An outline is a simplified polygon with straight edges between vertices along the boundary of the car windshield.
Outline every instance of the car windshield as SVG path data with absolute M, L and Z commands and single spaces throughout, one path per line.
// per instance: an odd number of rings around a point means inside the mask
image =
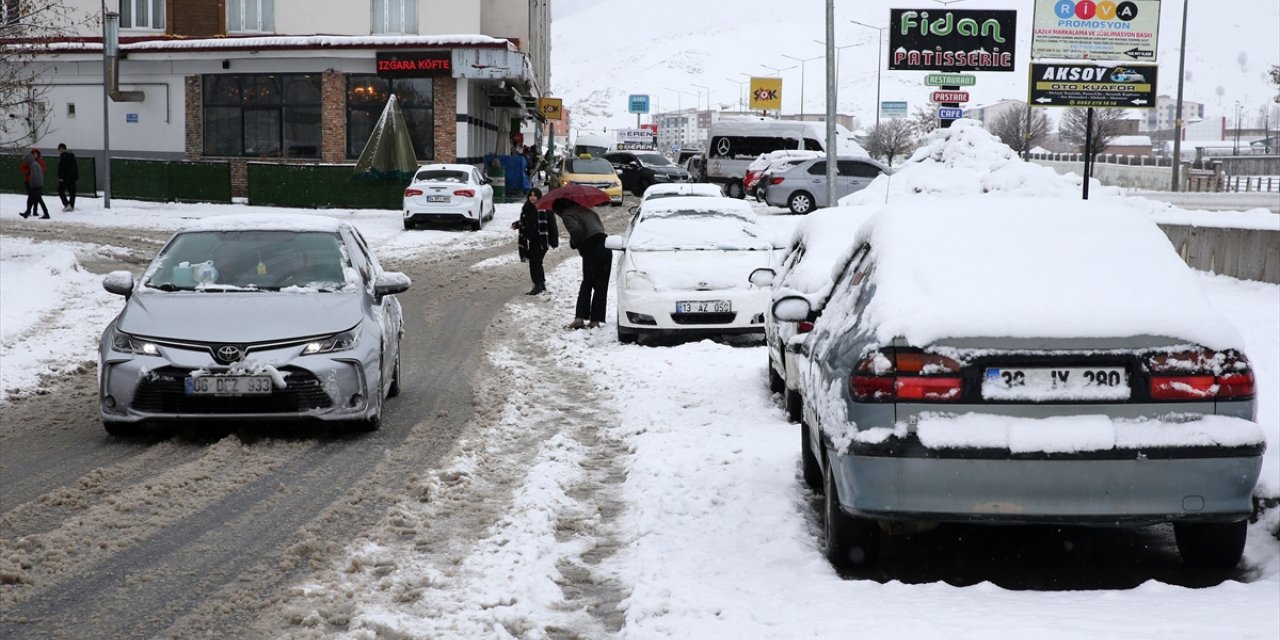
M 674 164 L 663 155 L 655 153 L 648 153 L 646 154 L 637 154 L 637 157 L 642 164 L 650 166 L 671 166 Z
M 692 208 L 662 209 L 645 213 L 645 217 L 638 222 L 628 238 L 628 250 L 641 251 L 717 250 L 722 251 L 757 250 L 768 250 L 773 248 L 764 231 L 751 216 L 731 212 Z
M 147 286 L 163 290 L 275 290 L 286 289 L 333 291 L 348 285 L 347 262 L 338 234 L 330 232 L 271 230 L 202 230 L 180 233 L 164 248 L 148 271 Z
M 441 182 L 462 183 L 466 183 L 468 180 L 465 172 L 454 170 L 425 170 L 417 173 L 414 180 L 419 182 L 428 181 Z
M 573 159 L 566 161 L 566 171 L 570 173 L 579 174 L 616 174 L 611 164 L 605 160 L 596 158 L 589 159 Z

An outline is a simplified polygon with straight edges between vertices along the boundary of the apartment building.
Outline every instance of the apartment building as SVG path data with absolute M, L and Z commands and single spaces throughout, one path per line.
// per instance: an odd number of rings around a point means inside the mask
M 395 95 L 408 124 L 418 161 L 480 163 L 487 153 L 507 153 L 509 134 L 539 116 L 535 104 L 549 81 L 549 0 L 105 0 L 106 11 L 119 13 L 118 94 L 104 106 L 104 67 L 101 0 L 63 0 L 74 20 L 71 32 L 44 46 L 34 61 L 45 88 L 36 144 L 47 148 L 63 142 L 85 156 L 103 152 L 104 117 L 108 119 L 112 157 L 232 160 L 234 186 L 249 161 L 346 163 L 357 158 L 391 95 Z

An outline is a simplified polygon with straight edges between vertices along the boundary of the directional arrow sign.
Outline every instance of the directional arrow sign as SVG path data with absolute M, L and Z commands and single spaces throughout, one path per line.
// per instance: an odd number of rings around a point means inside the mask
M 960 91 L 950 90 L 948 91 L 935 91 L 931 93 L 931 101 L 935 103 L 959 103 L 968 102 L 970 98 L 969 93 L 965 91 Z
M 1135 60 L 1137 59 L 1154 60 L 1155 56 L 1155 52 L 1152 50 L 1142 50 L 1144 49 L 1134 48 L 1124 52 L 1124 54 Z
M 1109 67 L 1091 63 L 1042 63 L 1033 61 L 1031 65 L 1030 90 L 1030 101 L 1042 106 L 1065 107 L 1091 107 L 1152 108 L 1157 85 L 1157 65 L 1126 65 Z

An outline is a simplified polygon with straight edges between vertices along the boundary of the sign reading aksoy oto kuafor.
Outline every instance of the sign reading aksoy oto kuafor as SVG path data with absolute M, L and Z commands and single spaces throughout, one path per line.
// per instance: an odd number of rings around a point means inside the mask
M 1016 10 L 912 10 L 892 9 L 889 29 L 889 70 L 928 71 L 1014 71 L 1016 44 Z
M 1159 23 L 1160 0 L 1126 0 L 1118 2 L 1111 0 L 1036 0 L 1033 21 L 1031 56 L 1037 58 L 1117 60 L 1155 62 L 1157 55 L 1157 39 Z
M 1046 63 L 1032 62 L 1031 69 L 1029 102 L 1034 106 L 1060 107 L 1139 108 L 1153 108 L 1157 83 L 1157 65 L 1103 66 L 1091 63 Z
M 782 79 L 778 77 L 752 77 L 750 83 L 750 109 L 781 110 L 781 97 Z

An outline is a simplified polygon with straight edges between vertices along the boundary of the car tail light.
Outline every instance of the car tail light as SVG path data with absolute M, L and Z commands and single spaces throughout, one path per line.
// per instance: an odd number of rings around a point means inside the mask
M 797 333 L 802 334 L 811 332 L 814 328 L 814 323 L 809 321 L 802 321 L 797 324 Z
M 462 189 L 456 190 L 453 193 L 454 196 L 467 197 L 474 197 L 476 192 L 471 189 Z
M 783 177 L 772 177 L 769 182 L 770 185 L 776 185 L 781 183 L 786 179 Z
M 890 352 L 875 352 L 863 358 L 856 366 L 850 378 L 850 389 L 855 399 L 864 402 L 889 402 L 899 400 L 911 400 L 933 402 L 944 402 L 960 400 L 964 387 L 960 363 L 949 357 L 915 351 L 894 351 Z
M 404 197 L 408 197 L 419 196 L 423 194 L 423 192 L 421 189 L 413 188 L 407 188 L 404 192 Z
M 1216 352 L 1208 350 L 1192 350 L 1181 352 L 1151 355 L 1146 362 L 1150 375 L 1150 396 L 1154 400 L 1244 399 L 1253 397 L 1256 392 L 1254 375 L 1245 356 L 1235 351 Z

